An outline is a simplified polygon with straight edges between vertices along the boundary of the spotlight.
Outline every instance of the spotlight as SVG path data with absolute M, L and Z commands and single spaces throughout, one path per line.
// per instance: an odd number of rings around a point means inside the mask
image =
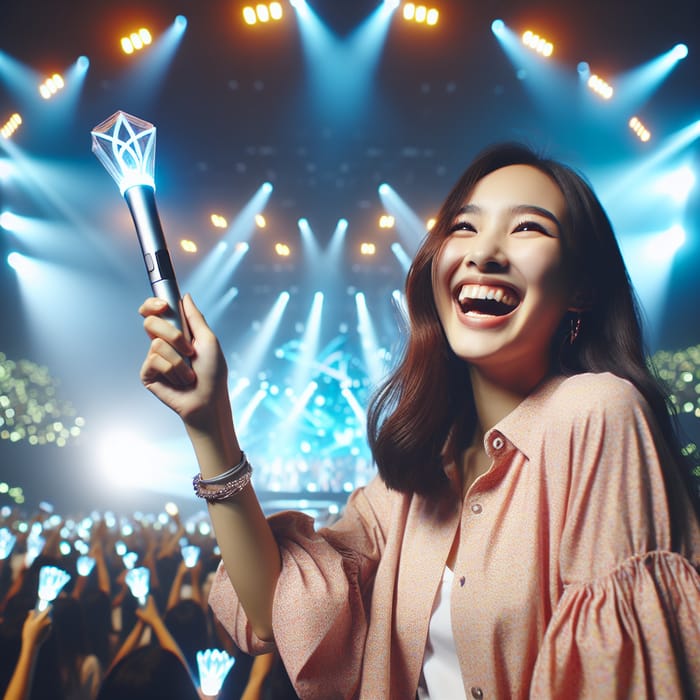
M 428 8 L 423 5 L 417 5 L 413 3 L 405 3 L 403 10 L 403 18 L 408 21 L 413 21 L 420 24 L 425 24 L 428 26 L 434 26 L 437 24 L 439 17 L 439 11 L 435 8 Z
M 260 23 L 267 23 L 271 21 L 278 21 L 282 19 L 283 15 L 282 5 L 278 2 L 272 2 L 268 4 L 258 3 L 254 8 L 250 5 L 243 8 L 242 12 L 245 23 L 251 26 Z
M 184 30 L 187 26 L 188 23 L 187 18 L 182 15 L 178 15 L 175 19 L 175 26 L 179 29 Z
M 283 243 L 276 243 L 275 246 L 275 251 L 279 257 L 286 257 L 290 256 L 291 251 L 289 246 Z
M 258 214 L 256 215 L 255 216 L 255 222 L 257 227 L 261 229 L 266 227 L 267 223 L 265 218 L 263 214 Z
M 82 71 L 86 71 L 89 67 L 90 63 L 88 56 L 81 55 L 76 62 L 77 68 Z
M 594 73 L 588 80 L 587 84 L 591 90 L 598 94 L 604 99 L 609 100 L 613 95 L 614 91 L 611 85 Z
M 492 32 L 495 36 L 500 37 L 504 35 L 506 26 L 503 20 L 497 19 L 492 22 L 491 27 Z
M 590 76 L 590 65 L 584 61 L 580 61 L 577 66 L 577 71 L 582 80 L 587 80 Z
M 395 217 L 390 215 L 381 215 L 379 219 L 379 228 L 384 229 L 390 229 L 394 227 L 395 223 Z
M 227 228 L 228 224 L 227 219 L 223 216 L 213 213 L 215 214 L 211 214 L 210 218 L 212 225 L 216 228 Z
M 183 251 L 187 253 L 193 254 L 197 252 L 198 248 L 195 242 L 191 240 L 187 239 L 182 239 L 180 242 L 180 246 Z
M 148 29 L 144 28 L 141 28 L 137 31 L 133 32 L 128 36 L 121 38 L 121 45 L 123 52 L 129 55 L 144 48 L 152 43 L 152 37 Z
M 40 94 L 43 99 L 48 100 L 60 90 L 64 87 L 65 83 L 62 76 L 56 73 L 44 81 L 38 88 Z
M 528 30 L 523 33 L 522 38 L 522 43 L 547 58 L 551 56 L 553 52 L 553 44 L 546 39 L 536 34 L 529 30 Z
M 673 52 L 673 57 L 677 60 L 681 60 L 687 57 L 688 53 L 688 48 L 686 44 L 679 43 L 674 47 Z
M 367 242 L 363 242 L 360 246 L 360 251 L 361 255 L 366 256 L 370 256 L 375 255 L 376 251 L 376 247 L 374 243 Z
M 649 131 L 639 119 L 636 116 L 631 118 L 629 122 L 629 126 L 635 133 L 641 141 L 646 142 L 650 140 L 651 135 Z

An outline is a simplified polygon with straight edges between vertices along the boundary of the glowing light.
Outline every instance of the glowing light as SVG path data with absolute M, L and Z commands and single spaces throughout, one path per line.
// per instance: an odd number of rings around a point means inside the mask
M 655 235 L 646 242 L 645 249 L 646 256 L 649 260 L 657 262 L 665 260 L 670 260 L 683 245 L 686 240 L 686 233 L 682 226 L 676 225 L 667 230 Z
M 413 3 L 405 3 L 403 10 L 403 18 L 408 21 L 413 21 L 420 24 L 425 24 L 428 26 L 435 26 L 439 19 L 439 11 L 434 8 L 428 8 L 424 5 L 417 5 Z
M 360 246 L 360 251 L 361 255 L 366 256 L 370 256 L 375 255 L 376 251 L 376 247 L 374 243 L 368 242 L 363 242 Z
M 262 229 L 266 227 L 267 223 L 265 217 L 261 214 L 257 214 L 255 217 L 255 222 L 257 227 Z
M 122 196 L 129 187 L 136 185 L 145 185 L 154 188 L 155 146 L 156 129 L 151 123 L 119 111 L 92 129 L 92 150 L 105 168 L 119 186 Z
M 504 35 L 505 33 L 506 26 L 503 20 L 497 19 L 492 22 L 491 27 L 492 32 L 495 36 L 500 37 Z
M 385 229 L 389 229 L 395 227 L 395 217 L 391 215 L 381 215 L 379 219 L 379 228 Z
M 123 52 L 129 55 L 144 48 L 152 43 L 152 36 L 148 29 L 144 28 L 140 28 L 139 30 L 132 32 L 127 36 L 121 38 L 120 43 Z
M 215 228 L 219 228 L 223 229 L 228 227 L 227 219 L 223 216 L 218 214 L 213 213 L 210 217 L 210 221 Z
M 40 568 L 39 578 L 37 608 L 38 612 L 46 609 L 50 603 L 54 600 L 71 577 L 68 573 L 58 567 L 50 566 L 44 566 Z
M 197 563 L 199 559 L 200 553 L 200 548 L 195 545 L 186 545 L 181 548 L 181 552 L 184 563 L 187 568 L 193 568 Z
M 636 116 L 631 118 L 629 122 L 629 126 L 632 130 L 638 137 L 641 141 L 646 142 L 650 140 L 651 136 L 649 131 L 639 119 Z
M 229 656 L 226 651 L 215 649 L 205 649 L 197 652 L 196 656 L 200 680 L 200 687 L 203 694 L 210 696 L 217 696 L 223 684 L 225 678 L 234 664 L 235 659 Z
M 432 217 L 426 221 L 426 231 L 431 231 L 432 229 L 435 225 L 437 221 L 436 217 Z
M 286 257 L 290 256 L 291 252 L 290 247 L 283 243 L 275 243 L 275 251 L 278 256 L 282 257 Z
M 696 180 L 693 170 L 689 166 L 684 166 L 660 178 L 656 185 L 656 190 L 669 196 L 678 202 L 682 202 L 686 201 L 690 192 L 694 187 Z
M 122 560 L 124 567 L 128 570 L 133 570 L 134 567 L 138 559 L 138 553 L 132 551 L 128 551 L 122 556 Z
M 553 54 L 554 47 L 552 43 L 546 39 L 536 34 L 529 30 L 526 30 L 522 36 L 522 43 L 536 52 L 547 58 Z
M 283 10 L 282 5 L 278 2 L 272 2 L 268 4 L 258 3 L 255 7 L 249 6 L 244 7 L 242 11 L 244 22 L 250 26 L 260 23 L 267 23 L 271 21 L 278 21 L 282 19 L 283 15 Z
M 86 577 L 90 575 L 96 563 L 94 558 L 86 555 L 81 555 L 83 556 L 78 557 L 76 564 L 77 572 L 80 576 Z
M 150 590 L 150 570 L 146 567 L 137 567 L 128 571 L 125 578 L 126 583 L 134 597 L 138 600 L 140 605 L 144 606 Z
M 677 60 L 682 60 L 688 56 L 688 48 L 686 44 L 679 43 L 674 47 L 672 56 Z
M 60 90 L 64 87 L 65 83 L 63 78 L 60 74 L 56 73 L 44 81 L 38 88 L 40 94 L 43 99 L 48 100 Z
M 11 115 L 11 116 L 0 129 L 0 135 L 5 139 L 9 139 L 17 130 L 22 123 L 22 118 L 19 113 L 15 113 Z
M 11 553 L 16 542 L 16 536 L 10 532 L 8 528 L 2 527 L 4 528 L 0 528 L 0 561 L 7 559 Z M 5 484 L 6 488 L 7 484 Z
M 613 87 L 597 75 L 593 73 L 590 77 L 587 82 L 588 87 L 603 98 L 607 100 L 611 99 L 614 93 Z
M 197 244 L 193 241 L 189 239 L 182 239 L 180 242 L 180 246 L 183 251 L 187 253 L 193 254 L 197 252 L 198 248 Z

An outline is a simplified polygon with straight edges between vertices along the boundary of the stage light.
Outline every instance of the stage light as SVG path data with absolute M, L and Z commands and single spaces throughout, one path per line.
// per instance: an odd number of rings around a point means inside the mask
M 360 251 L 361 255 L 366 256 L 371 256 L 375 255 L 376 251 L 376 247 L 374 243 L 367 242 L 363 242 L 360 246 Z
M 268 4 L 258 3 L 254 8 L 250 5 L 243 8 L 242 12 L 245 23 L 251 26 L 259 23 L 267 23 L 271 21 L 278 21 L 282 19 L 283 15 L 283 10 L 282 5 L 278 2 L 272 2 Z
M 40 94 L 43 99 L 48 100 L 66 85 L 63 78 L 59 73 L 55 73 L 41 84 L 38 89 Z
M 688 53 L 688 48 L 686 44 L 678 43 L 674 48 L 672 53 L 673 57 L 677 60 L 681 60 L 687 57 Z
M 629 127 L 631 128 L 641 141 L 646 142 L 650 140 L 651 136 L 649 131 L 639 119 L 635 116 L 630 119 L 629 123 Z
M 5 123 L 0 130 L 0 135 L 5 139 L 9 139 L 16 131 L 22 123 L 22 117 L 18 113 L 14 113 Z
M 261 214 L 257 214 L 255 217 L 255 223 L 257 227 L 261 229 L 266 227 L 267 223 L 265 217 Z
M 505 31 L 505 25 L 504 21 L 500 19 L 497 19 L 492 22 L 491 27 L 492 32 L 495 36 L 500 37 L 504 35 Z
M 552 43 L 546 39 L 536 34 L 529 30 L 523 32 L 522 39 L 523 44 L 527 46 L 543 56 L 549 58 L 553 53 L 554 48 Z
M 290 256 L 291 251 L 289 246 L 283 243 L 275 243 L 275 251 L 278 256 L 282 257 L 286 257 Z
M 437 24 L 439 17 L 439 11 L 434 8 L 428 8 L 423 5 L 417 5 L 413 3 L 405 3 L 403 10 L 403 18 L 408 21 L 413 21 L 420 24 L 425 24 L 429 26 L 433 26 Z
M 183 251 L 190 254 L 193 254 L 197 252 L 198 248 L 197 244 L 193 241 L 189 239 L 182 239 L 180 242 L 180 246 Z
M 227 219 L 221 215 L 215 214 L 211 214 L 210 218 L 212 225 L 216 228 L 227 228 L 228 224 Z
M 588 87 L 594 92 L 601 96 L 603 99 L 610 100 L 614 93 L 614 88 L 598 75 L 594 74 L 589 77 L 587 83 Z
M 384 229 L 390 229 L 394 227 L 395 223 L 395 218 L 391 215 L 381 215 L 379 219 L 379 228 Z
M 588 80 L 591 74 L 590 71 L 590 66 L 588 62 L 582 61 L 577 64 L 577 71 L 579 75 L 582 80 Z
M 435 225 L 437 221 L 436 217 L 432 217 L 427 220 L 426 225 L 426 231 L 431 231 L 432 229 Z
M 657 191 L 670 197 L 677 202 L 681 203 L 686 201 L 696 181 L 695 175 L 692 169 L 686 165 L 659 178 L 656 187 Z
M 686 240 L 686 233 L 682 226 L 675 225 L 670 228 L 649 238 L 645 245 L 645 252 L 647 259 L 656 263 L 670 260 L 684 244 Z
M 145 28 L 141 28 L 137 31 L 133 32 L 128 36 L 122 37 L 120 42 L 123 52 L 128 55 L 132 54 L 136 51 L 140 50 L 152 43 L 152 36 L 148 29 Z
M 174 22 L 176 28 L 182 31 L 186 29 L 188 22 L 187 18 L 182 15 L 177 15 Z

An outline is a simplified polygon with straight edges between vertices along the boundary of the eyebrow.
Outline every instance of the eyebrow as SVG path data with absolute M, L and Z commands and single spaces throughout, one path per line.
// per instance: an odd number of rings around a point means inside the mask
M 559 233 L 562 229 L 561 224 L 557 217 L 551 212 L 545 208 L 534 205 L 517 205 L 509 208 L 509 213 L 513 216 L 517 216 L 525 214 L 534 214 L 540 216 L 549 220 L 557 226 Z M 458 215 L 465 214 L 482 214 L 482 210 L 479 206 L 472 204 L 466 204 L 459 210 Z

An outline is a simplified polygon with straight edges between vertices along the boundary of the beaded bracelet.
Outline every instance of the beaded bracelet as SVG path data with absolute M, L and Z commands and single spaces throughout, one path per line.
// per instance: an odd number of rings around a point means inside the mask
M 196 496 L 204 499 L 209 503 L 221 502 L 229 499 L 241 492 L 250 483 L 252 475 L 252 467 L 245 458 L 243 466 L 236 471 L 233 478 L 221 484 L 208 484 L 201 478 L 201 474 L 197 474 L 193 479 L 194 492 Z

